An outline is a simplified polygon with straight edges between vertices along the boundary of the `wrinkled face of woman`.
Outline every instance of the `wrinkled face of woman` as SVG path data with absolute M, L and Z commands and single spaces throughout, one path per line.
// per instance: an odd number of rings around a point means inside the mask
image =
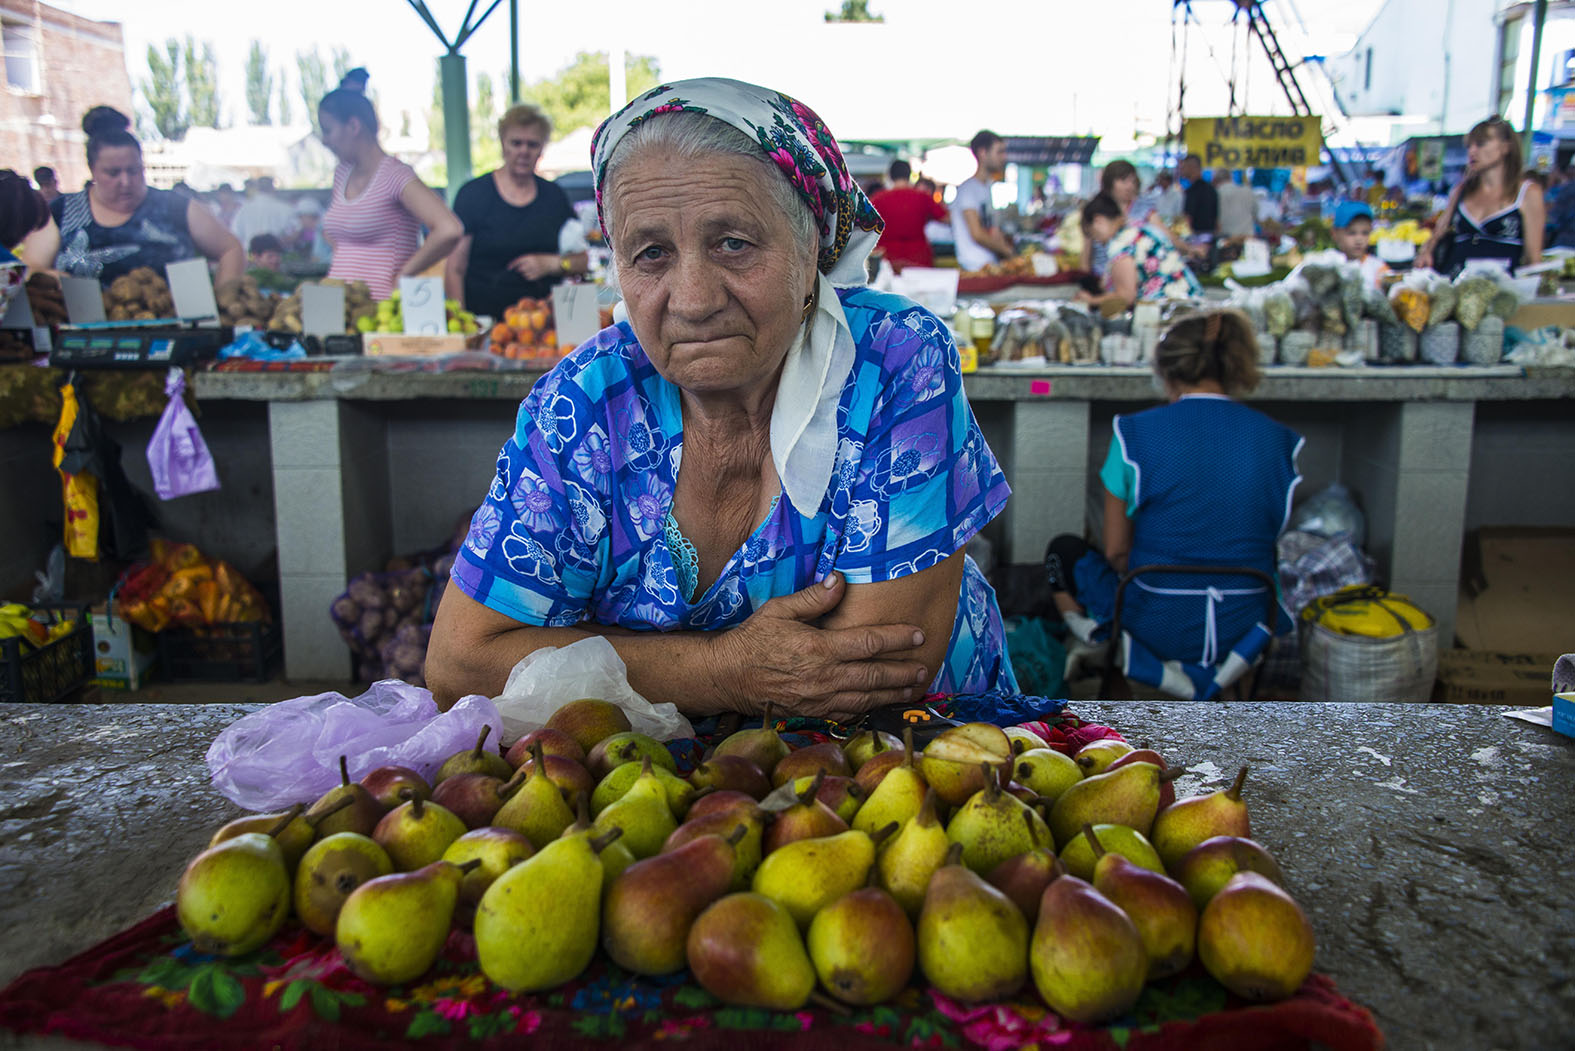
M 803 320 L 804 305 L 816 282 L 815 265 L 796 244 L 791 221 L 776 205 L 767 180 L 773 176 L 760 162 L 741 156 L 713 155 L 691 160 L 664 148 L 651 148 L 626 161 L 609 187 L 612 221 L 611 236 L 620 285 L 633 331 L 660 375 L 692 394 L 751 394 L 770 387 Z

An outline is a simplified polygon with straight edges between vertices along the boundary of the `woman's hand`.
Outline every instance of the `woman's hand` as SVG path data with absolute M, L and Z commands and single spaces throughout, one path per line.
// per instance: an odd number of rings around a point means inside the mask
M 751 712 L 769 700 L 780 710 L 815 718 L 841 719 L 876 707 L 907 702 L 922 696 L 933 676 L 921 661 L 887 658 L 883 655 L 912 650 L 924 644 L 924 632 L 913 624 L 887 624 L 831 629 L 817 627 L 816 622 L 837 607 L 847 588 L 842 575 L 834 572 L 827 579 L 792 594 L 770 600 L 739 626 L 716 640 L 722 651 L 718 670 L 729 677 L 734 709 Z
M 518 273 L 527 281 L 537 280 L 561 269 L 561 257 L 556 254 L 542 253 L 522 254 L 509 262 L 508 268 Z
M 1430 242 L 1418 250 L 1413 262 L 1414 269 L 1431 269 L 1433 264 L 1433 241 L 1428 241 Z

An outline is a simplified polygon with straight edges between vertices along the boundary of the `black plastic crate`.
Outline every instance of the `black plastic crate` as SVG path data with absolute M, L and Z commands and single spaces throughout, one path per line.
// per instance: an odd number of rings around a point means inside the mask
M 160 663 L 164 677 L 172 681 L 265 682 L 270 680 L 282 657 L 282 635 L 277 623 L 247 622 L 214 625 L 193 629 L 168 629 L 158 634 Z
M 86 606 L 42 607 L 51 617 L 51 624 L 75 618 L 77 627 L 55 640 L 35 649 L 14 638 L 0 640 L 0 703 L 55 703 L 67 698 L 88 683 L 95 673 L 95 653 L 91 620 Z

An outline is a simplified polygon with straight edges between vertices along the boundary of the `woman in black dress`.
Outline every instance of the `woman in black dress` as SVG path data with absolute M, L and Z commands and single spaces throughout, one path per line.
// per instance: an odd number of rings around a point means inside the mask
M 465 235 L 445 265 L 445 293 L 476 314 L 499 318 L 505 309 L 524 297 L 545 298 L 553 286 L 571 274 L 585 273 L 588 264 L 583 236 L 567 196 L 554 182 L 538 177 L 534 171 L 552 131 L 550 120 L 536 107 L 524 103 L 508 109 L 498 123 L 504 161 L 498 169 L 466 183 L 455 197 L 453 209 L 464 225 Z
M 1520 142 L 1509 123 L 1497 116 L 1474 125 L 1466 137 L 1468 160 L 1465 176 L 1452 194 L 1428 244 L 1417 253 L 1416 267 L 1431 267 L 1452 278 L 1458 276 L 1470 259 L 1499 260 L 1512 274 L 1519 265 L 1540 262 L 1546 209 L 1541 186 L 1523 178 Z

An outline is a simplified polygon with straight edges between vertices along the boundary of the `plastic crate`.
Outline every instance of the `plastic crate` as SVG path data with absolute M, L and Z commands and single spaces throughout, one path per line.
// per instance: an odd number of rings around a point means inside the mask
M 87 606 L 42 607 L 51 614 L 52 624 L 64 619 L 75 619 L 78 626 L 64 636 L 35 649 L 24 645 L 19 638 L 0 639 L 0 703 L 55 703 L 65 699 L 88 683 L 95 673 L 94 639 Z
M 246 622 L 212 625 L 195 629 L 168 629 L 158 634 L 160 663 L 164 676 L 170 681 L 268 682 L 282 657 L 282 635 L 277 623 Z

